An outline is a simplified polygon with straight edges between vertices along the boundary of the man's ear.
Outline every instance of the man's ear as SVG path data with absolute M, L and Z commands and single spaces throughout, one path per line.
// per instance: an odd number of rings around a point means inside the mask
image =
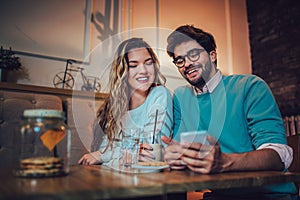
M 212 62 L 215 62 L 217 59 L 217 52 L 214 50 L 212 50 L 209 54 Z

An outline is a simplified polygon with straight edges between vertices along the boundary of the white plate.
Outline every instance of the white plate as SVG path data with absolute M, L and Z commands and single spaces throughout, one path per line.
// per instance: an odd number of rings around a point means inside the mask
M 140 169 L 151 170 L 159 170 L 167 168 L 169 168 L 169 165 L 157 166 L 147 166 L 141 165 L 135 164 L 137 165 L 133 165 L 132 168 Z
M 108 164 L 104 165 L 114 170 L 125 173 L 145 173 L 160 172 L 158 171 L 169 167 L 168 165 L 160 166 L 147 166 L 137 165 L 133 165 L 130 167 L 125 167 L 119 164 L 120 163 L 116 160 L 112 161 Z

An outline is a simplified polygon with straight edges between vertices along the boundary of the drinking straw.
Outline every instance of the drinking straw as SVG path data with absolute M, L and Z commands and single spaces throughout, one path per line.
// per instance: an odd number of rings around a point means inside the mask
M 152 144 L 154 144 L 155 138 L 156 126 L 157 122 L 158 110 L 157 108 L 156 111 L 155 118 L 154 127 L 152 140 Z

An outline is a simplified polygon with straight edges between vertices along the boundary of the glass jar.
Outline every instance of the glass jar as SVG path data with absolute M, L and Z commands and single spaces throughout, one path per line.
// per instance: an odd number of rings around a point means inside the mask
M 17 152 L 19 156 L 19 160 L 15 174 L 22 177 L 49 177 L 65 175 L 69 173 L 69 165 L 71 142 L 71 134 L 70 130 L 64 122 L 64 112 L 58 110 L 36 109 L 33 109 L 24 111 L 20 129 L 16 138 L 16 144 Z

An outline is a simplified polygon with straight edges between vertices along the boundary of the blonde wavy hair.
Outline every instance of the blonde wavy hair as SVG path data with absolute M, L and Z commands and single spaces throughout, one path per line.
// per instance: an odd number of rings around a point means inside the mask
M 119 129 L 120 131 L 122 117 L 126 114 L 129 109 L 129 103 L 130 99 L 128 79 L 128 52 L 133 49 L 140 48 L 146 48 L 150 55 L 153 60 L 155 72 L 155 77 L 154 82 L 149 89 L 149 91 L 154 87 L 158 85 L 165 85 L 166 79 L 160 72 L 160 66 L 159 61 L 155 53 L 151 47 L 141 38 L 132 38 L 122 42 L 119 46 L 114 56 L 114 59 L 111 65 L 111 69 L 109 77 L 109 93 L 103 104 L 99 109 L 97 115 L 99 124 L 103 131 L 107 136 L 111 143 L 119 133 L 120 135 Z

